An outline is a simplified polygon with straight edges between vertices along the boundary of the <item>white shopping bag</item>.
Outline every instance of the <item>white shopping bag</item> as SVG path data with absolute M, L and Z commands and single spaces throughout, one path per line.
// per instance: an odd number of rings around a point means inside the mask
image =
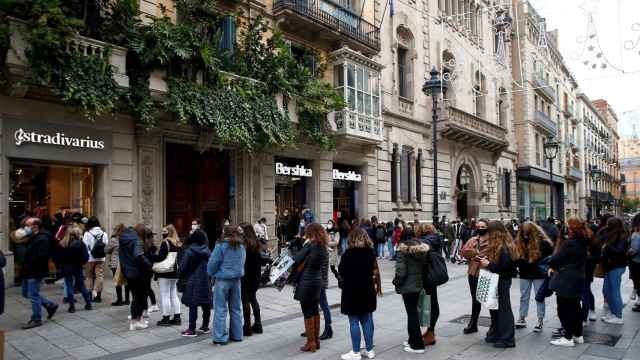
M 270 273 L 270 283 L 275 284 L 277 280 L 285 275 L 289 276 L 290 272 L 290 268 L 294 265 L 294 260 L 288 255 L 286 255 L 281 257 L 274 263 Z
M 485 306 L 488 310 L 498 310 L 498 289 L 499 275 L 491 272 L 487 270 L 481 269 L 479 275 L 476 294 L 476 300 Z

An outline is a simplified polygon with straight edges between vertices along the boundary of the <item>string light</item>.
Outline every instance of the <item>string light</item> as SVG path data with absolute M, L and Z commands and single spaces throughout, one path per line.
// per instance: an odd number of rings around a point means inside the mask
M 636 40 L 629 40 L 625 42 L 624 47 L 627 50 L 638 50 L 638 54 L 640 55 L 640 23 L 633 23 L 631 27 L 631 31 L 634 32 L 639 32 L 638 36 Z

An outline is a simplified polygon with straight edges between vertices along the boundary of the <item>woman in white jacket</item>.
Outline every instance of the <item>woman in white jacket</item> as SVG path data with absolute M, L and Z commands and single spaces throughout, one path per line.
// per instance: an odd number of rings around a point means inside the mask
M 89 230 L 84 233 L 83 240 L 89 251 L 89 259 L 85 267 L 85 282 L 86 288 L 92 292 L 93 302 L 101 303 L 101 294 L 103 287 L 104 276 L 105 248 L 109 240 L 107 233 L 103 231 L 96 216 L 91 216 L 84 227 Z

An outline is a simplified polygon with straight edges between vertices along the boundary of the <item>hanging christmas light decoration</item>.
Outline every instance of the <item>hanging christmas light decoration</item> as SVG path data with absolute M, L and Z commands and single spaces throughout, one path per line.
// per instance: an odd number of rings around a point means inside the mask
M 505 41 L 506 42 L 510 41 L 511 35 L 511 31 L 513 20 L 506 9 L 499 7 L 495 10 L 494 26 L 494 30 L 497 36 L 496 43 L 496 50 L 494 55 L 496 62 L 500 65 L 505 66 L 507 57 Z
M 546 57 L 548 53 L 548 47 L 546 29 L 546 22 L 543 20 L 538 23 L 538 39 L 537 44 L 538 52 L 544 57 Z
M 625 42 L 624 47 L 627 50 L 638 50 L 638 54 L 640 55 L 640 23 L 633 23 L 631 27 L 631 31 L 634 32 L 638 32 L 638 36 L 636 40 L 629 40 Z
M 572 55 L 572 59 L 581 61 L 587 68 L 594 70 L 600 69 L 603 70 L 610 68 L 625 74 L 625 71 L 611 62 L 607 57 L 600 43 L 600 39 L 595 24 L 593 12 L 586 13 L 587 21 L 587 27 L 586 34 L 577 38 L 575 42 L 583 48 Z M 594 10 L 594 5 L 586 5 L 589 4 L 597 4 L 597 2 L 592 1 L 590 2 L 585 2 L 582 7 L 585 12 L 589 9 Z

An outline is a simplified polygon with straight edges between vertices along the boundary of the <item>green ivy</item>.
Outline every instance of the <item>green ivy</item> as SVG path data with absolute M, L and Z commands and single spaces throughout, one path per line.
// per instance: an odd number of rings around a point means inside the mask
M 307 141 L 317 143 L 324 150 L 332 150 L 335 146 L 335 136 L 334 136 L 327 118 L 327 113 L 343 110 L 346 104 L 343 98 L 329 83 L 318 80 L 314 80 L 307 83 L 301 96 L 297 98 L 298 111 L 301 134 Z

